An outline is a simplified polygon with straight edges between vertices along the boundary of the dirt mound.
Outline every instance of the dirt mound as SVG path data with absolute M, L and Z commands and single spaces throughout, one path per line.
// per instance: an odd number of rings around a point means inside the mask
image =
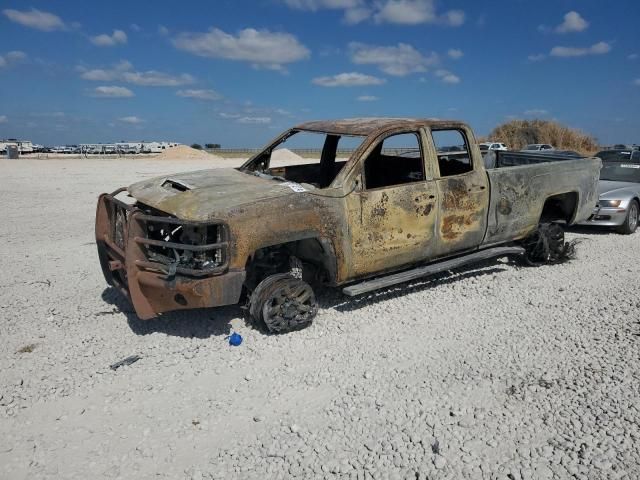
M 173 160 L 188 159 L 192 159 L 207 158 L 212 160 L 216 158 L 215 156 L 210 154 L 203 150 L 198 150 L 190 147 L 186 145 L 178 145 L 178 146 L 166 148 L 159 156 L 159 158 L 164 158 Z
M 277 162 L 285 162 L 287 163 L 301 161 L 304 159 L 290 150 L 285 148 L 281 148 L 273 151 L 271 155 L 271 160 Z

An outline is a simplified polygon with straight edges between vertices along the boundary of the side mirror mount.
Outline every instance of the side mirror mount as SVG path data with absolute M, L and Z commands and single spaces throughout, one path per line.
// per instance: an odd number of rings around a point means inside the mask
M 363 183 L 362 178 L 362 174 L 358 174 L 354 179 L 350 190 L 353 192 L 357 192 L 362 191 L 362 187 Z

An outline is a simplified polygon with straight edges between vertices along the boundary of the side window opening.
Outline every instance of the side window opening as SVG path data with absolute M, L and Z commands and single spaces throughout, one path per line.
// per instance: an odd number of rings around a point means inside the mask
M 372 189 L 405 184 L 422 181 L 425 177 L 424 166 L 419 139 L 416 133 L 402 133 L 387 137 L 375 147 L 364 162 L 365 184 L 367 189 Z
M 453 176 L 463 174 L 474 170 L 466 137 L 462 131 L 455 129 L 448 129 L 446 130 L 432 130 L 432 136 L 437 152 L 438 163 L 441 177 Z
M 257 172 L 273 176 L 280 180 L 292 181 L 299 183 L 305 183 L 316 188 L 328 188 L 346 163 L 352 152 L 360 146 L 365 137 L 357 136 L 335 135 L 322 132 L 306 131 L 297 131 L 292 131 L 278 143 L 273 145 L 256 157 L 245 168 L 249 171 Z

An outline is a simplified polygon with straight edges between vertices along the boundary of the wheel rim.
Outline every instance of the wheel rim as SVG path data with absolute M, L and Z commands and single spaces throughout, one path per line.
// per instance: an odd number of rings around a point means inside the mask
M 638 207 L 636 203 L 632 203 L 630 207 L 629 214 L 629 228 L 632 232 L 633 231 L 637 228 L 638 222 Z
M 270 330 L 278 332 L 280 331 L 291 330 L 305 326 L 312 321 L 317 311 L 315 296 L 312 289 L 308 284 L 301 282 L 296 279 L 292 279 L 285 282 L 277 289 L 273 292 L 263 307 L 263 318 Z

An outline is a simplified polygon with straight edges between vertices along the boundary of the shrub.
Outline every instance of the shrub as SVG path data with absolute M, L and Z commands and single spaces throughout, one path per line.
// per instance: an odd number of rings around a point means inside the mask
M 553 121 L 534 119 L 536 120 L 513 120 L 500 125 L 493 129 L 489 136 L 490 140 L 505 142 L 510 149 L 518 150 L 524 148 L 527 144 L 542 143 L 548 143 L 561 150 L 573 150 L 583 154 L 594 154 L 600 149 L 595 138 L 576 129 L 571 128 Z
M 191 145 L 191 148 L 199 150 L 202 150 L 202 146 L 199 144 L 195 143 Z

